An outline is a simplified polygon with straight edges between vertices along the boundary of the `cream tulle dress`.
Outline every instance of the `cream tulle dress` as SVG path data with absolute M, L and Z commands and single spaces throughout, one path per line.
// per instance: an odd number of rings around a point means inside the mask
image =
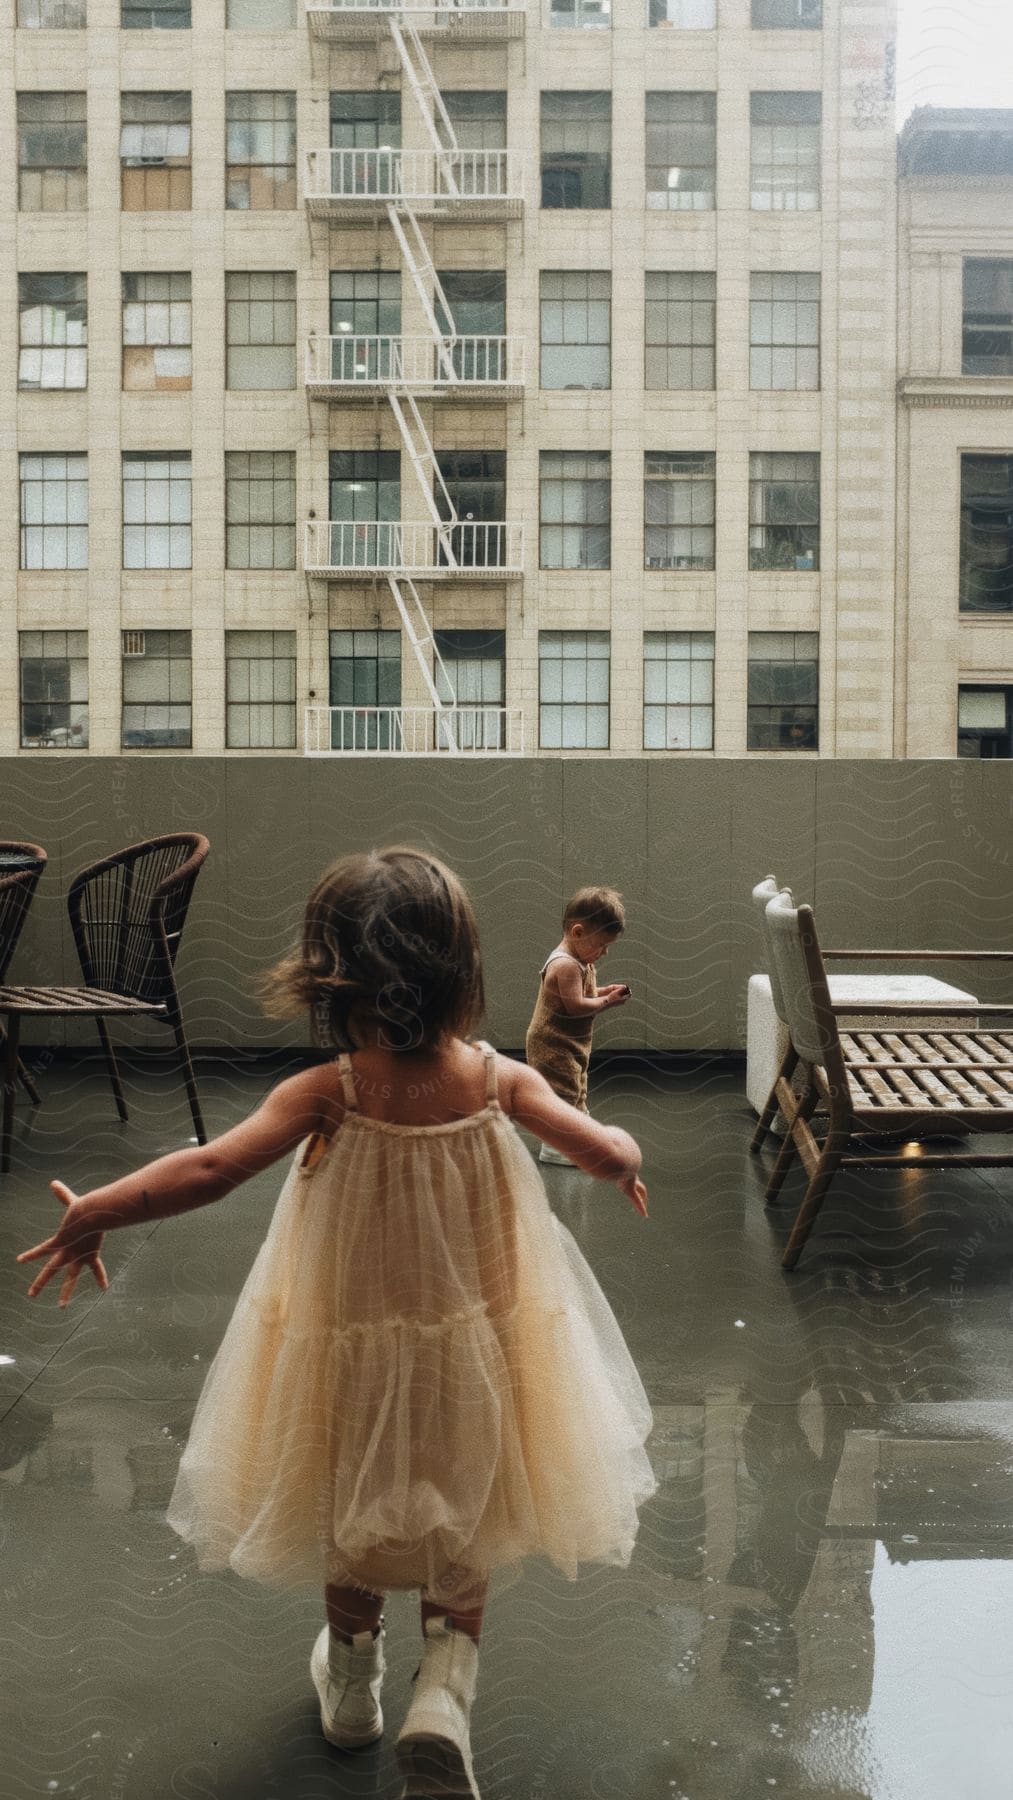
M 551 1213 L 537 1168 L 497 1100 L 495 1052 L 483 1044 L 488 1076 L 485 1108 L 455 1122 L 425 1127 L 382 1121 L 358 1112 L 349 1058 L 339 1059 L 347 1112 L 327 1145 L 311 1138 L 299 1150 L 200 1397 L 168 1512 L 169 1525 L 196 1548 L 199 1563 L 276 1584 L 347 1582 L 374 1589 L 425 1587 L 434 1597 L 464 1600 L 488 1577 L 532 1554 L 546 1556 L 570 1578 L 582 1562 L 628 1562 L 637 1530 L 637 1508 L 657 1486 L 644 1447 L 652 1422 L 647 1397 L 610 1307 L 570 1234 Z

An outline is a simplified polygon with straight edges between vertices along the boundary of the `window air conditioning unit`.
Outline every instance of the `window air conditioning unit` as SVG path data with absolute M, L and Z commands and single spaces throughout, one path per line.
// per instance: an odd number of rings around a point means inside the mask
M 123 635 L 123 658 L 131 658 L 144 657 L 146 653 L 145 644 L 145 632 L 141 630 L 124 630 Z

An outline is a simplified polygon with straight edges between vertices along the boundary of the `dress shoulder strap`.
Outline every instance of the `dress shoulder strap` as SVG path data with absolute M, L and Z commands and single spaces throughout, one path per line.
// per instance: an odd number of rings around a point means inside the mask
M 478 1040 L 478 1046 L 482 1051 L 485 1061 L 486 1087 L 486 1098 L 487 1104 L 499 1107 L 497 1082 L 496 1053 L 493 1047 L 485 1040 Z
M 584 967 L 577 958 L 567 951 L 558 950 L 551 953 L 542 966 L 539 972 L 539 976 L 543 976 L 545 972 L 554 961 L 559 960 L 568 960 L 577 963 L 580 968 Z
M 343 1096 L 346 1111 L 353 1112 L 358 1111 L 358 1103 L 350 1057 L 347 1053 L 342 1053 L 336 1060 L 336 1064 L 342 1084 Z

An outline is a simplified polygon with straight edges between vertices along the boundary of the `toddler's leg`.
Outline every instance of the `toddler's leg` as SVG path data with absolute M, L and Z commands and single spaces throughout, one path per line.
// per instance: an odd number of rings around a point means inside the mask
M 379 1629 L 385 1597 L 359 1587 L 328 1585 L 325 1589 L 325 1600 L 329 1627 L 335 1634 L 349 1642 L 357 1635 L 365 1631 L 374 1632 Z
M 472 1590 L 462 1603 L 438 1602 L 423 1593 L 422 1614 L 425 1645 L 410 1707 L 397 1742 L 398 1761 L 405 1779 L 404 1796 L 441 1795 L 454 1800 L 479 1800 L 479 1791 L 475 1782 L 470 1742 L 470 1716 L 478 1670 L 478 1641 L 485 1599 L 485 1586 Z
M 421 1622 L 423 1635 L 425 1638 L 427 1621 L 432 1618 L 445 1618 L 450 1629 L 464 1632 L 477 1644 L 480 1638 L 487 1592 L 484 1587 L 467 1606 L 458 1605 L 449 1607 L 447 1603 L 433 1600 L 424 1592 L 421 1598 Z
M 380 1692 L 385 1667 L 382 1622 L 383 1597 L 357 1586 L 328 1585 L 325 1590 L 328 1624 L 323 1627 L 313 1649 L 309 1669 L 320 1700 L 321 1727 L 328 1742 L 342 1749 L 356 1749 L 376 1742 L 383 1730 Z

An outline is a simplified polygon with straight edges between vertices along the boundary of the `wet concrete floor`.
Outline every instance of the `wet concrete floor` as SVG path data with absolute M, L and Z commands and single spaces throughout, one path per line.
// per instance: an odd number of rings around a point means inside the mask
M 614 1190 L 566 1169 L 545 1169 L 551 1200 L 594 1266 L 627 1336 L 656 1410 L 652 1452 L 661 1487 L 646 1510 L 632 1568 L 592 1572 L 574 1586 L 535 1564 L 490 1607 L 473 1733 L 483 1800 L 992 1800 L 1013 1794 L 1013 1170 L 850 1171 L 837 1181 L 796 1274 L 782 1274 L 778 1253 L 799 1183 L 788 1183 L 778 1217 L 763 1212 L 763 1161 L 750 1158 L 741 1066 L 728 1059 L 619 1059 L 595 1070 L 593 1110 L 641 1136 L 652 1216 L 642 1224 Z M 130 1123 L 119 1126 L 99 1067 L 50 1069 L 37 1116 L 19 1099 L 15 1168 L 0 1184 L 0 1604 L 0 1795 L 76 1794 L 82 1800 L 395 1800 L 401 1791 L 391 1751 L 417 1661 L 416 1618 L 408 1596 L 388 1606 L 387 1738 L 353 1759 L 322 1740 L 306 1663 L 322 1612 L 312 1593 L 279 1594 L 228 1576 L 202 1576 L 162 1516 L 197 1393 L 265 1228 L 281 1179 L 274 1169 L 213 1208 L 108 1238 L 109 1293 L 84 1281 L 70 1310 L 58 1312 L 53 1288 L 31 1304 L 13 1254 L 55 1228 L 57 1208 L 45 1184 L 55 1174 L 82 1191 L 184 1140 L 189 1129 L 174 1078 L 136 1065 L 129 1075 Z M 205 1063 L 199 1075 L 213 1132 L 245 1115 L 289 1063 Z

